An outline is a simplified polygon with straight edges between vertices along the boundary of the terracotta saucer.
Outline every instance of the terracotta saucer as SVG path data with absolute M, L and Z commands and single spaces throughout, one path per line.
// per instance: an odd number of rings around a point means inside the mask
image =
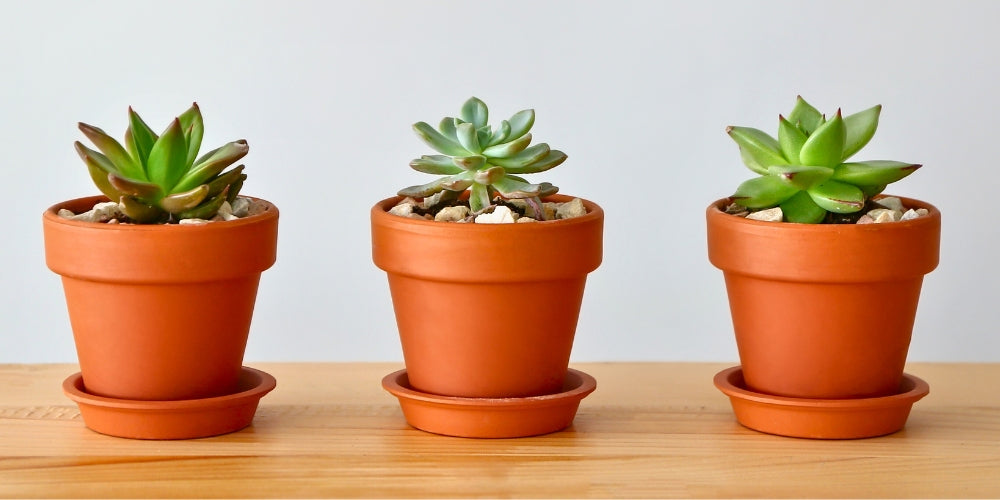
M 63 391 L 71 399 L 77 403 L 86 426 L 97 432 L 113 436 L 137 439 L 185 439 L 205 437 L 233 432 L 248 426 L 252 420 L 260 398 L 276 387 L 276 381 L 273 376 L 255 369 L 243 367 L 239 383 L 240 391 L 230 395 L 201 399 L 160 401 L 125 400 L 92 395 L 85 392 L 82 375 L 78 371 L 63 382 Z
M 569 368 L 562 392 L 543 396 L 519 398 L 472 398 L 444 396 L 416 391 L 410 387 L 405 369 L 386 375 L 382 381 L 382 387 L 398 398 L 406 420 L 411 426 L 428 432 L 450 436 L 480 438 L 504 438 L 525 437 L 550 433 L 564 429 L 572 423 L 581 400 L 596 389 L 596 381 L 591 375 Z
M 834 400 L 830 399 L 812 399 L 784 397 L 754 392 L 745 388 L 741 367 L 737 366 L 719 372 L 714 378 L 714 385 L 729 397 L 735 414 L 739 423 L 749 428 L 767 433 L 793 437 L 820 439 L 852 439 L 874 437 L 888 434 L 901 430 L 906 421 L 913 403 L 930 393 L 928 384 L 915 376 L 904 374 L 899 393 L 882 397 Z

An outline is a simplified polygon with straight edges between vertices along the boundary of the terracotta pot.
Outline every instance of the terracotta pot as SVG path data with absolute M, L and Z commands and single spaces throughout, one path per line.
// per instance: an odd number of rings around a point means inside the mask
M 557 393 L 563 388 L 587 274 L 598 267 L 602 258 L 603 210 L 595 204 L 584 200 L 588 215 L 572 219 L 520 224 L 463 224 L 410 219 L 386 213 L 400 198 L 381 200 L 371 209 L 373 261 L 387 273 L 409 381 L 414 390 L 440 395 L 462 397 L 525 397 Z M 571 197 L 556 195 L 547 201 L 570 201 Z
M 85 388 L 89 394 L 118 399 L 159 401 L 196 399 L 228 395 L 237 389 L 260 273 L 273 265 L 276 255 L 278 208 L 267 202 L 263 214 L 232 221 L 198 225 L 119 225 L 71 221 L 55 215 L 62 207 L 79 213 L 106 199 L 99 196 L 68 201 L 49 208 L 42 216 L 47 267 L 61 275 Z
M 902 198 L 906 207 L 928 209 L 929 215 L 917 219 L 885 224 L 843 225 L 818 225 L 753 221 L 723 213 L 730 199 L 718 200 L 707 208 L 709 260 L 724 273 L 745 384 L 749 390 L 778 396 L 832 399 L 879 397 L 899 392 L 923 276 L 938 265 L 941 215 L 935 207 L 920 201 Z

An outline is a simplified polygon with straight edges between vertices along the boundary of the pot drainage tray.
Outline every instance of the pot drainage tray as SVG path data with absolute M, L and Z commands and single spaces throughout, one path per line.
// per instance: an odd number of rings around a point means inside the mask
M 246 427 L 251 423 L 260 398 L 276 387 L 276 381 L 273 376 L 255 369 L 243 367 L 239 381 L 239 391 L 229 395 L 200 399 L 161 401 L 127 400 L 98 396 L 85 392 L 82 374 L 78 372 L 67 378 L 63 383 L 63 391 L 71 399 L 77 403 L 86 426 L 97 432 L 113 436 L 138 439 L 186 439 L 213 436 L 236 431 Z
M 882 397 L 847 399 L 814 399 L 783 397 L 750 391 L 745 387 L 741 366 L 735 366 L 719 372 L 714 378 L 714 385 L 729 397 L 736 417 L 740 424 L 761 432 L 793 437 L 821 439 L 850 439 L 874 437 L 889 434 L 902 429 L 908 417 L 912 405 L 930 392 L 926 382 L 912 375 L 904 374 L 899 393 Z
M 562 392 L 543 396 L 516 398 L 475 398 L 444 396 L 416 391 L 410 387 L 405 368 L 385 376 L 382 381 L 383 388 L 398 398 L 406 420 L 411 426 L 428 432 L 450 436 L 482 438 L 507 438 L 533 436 L 559 431 L 569 426 L 572 422 L 581 400 L 596 389 L 596 380 L 588 374 L 572 369 L 568 370 Z

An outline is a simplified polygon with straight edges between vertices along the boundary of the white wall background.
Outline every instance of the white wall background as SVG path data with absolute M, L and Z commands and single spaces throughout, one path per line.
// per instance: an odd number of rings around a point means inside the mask
M 733 123 L 775 131 L 778 113 L 787 113 L 799 93 L 826 112 L 884 104 L 880 132 L 858 158 L 920 161 L 926 167 L 890 190 L 936 203 L 944 214 L 942 263 L 925 281 L 910 360 L 1000 361 L 996 197 L 1000 182 L 995 124 L 1000 113 L 1000 3 L 949 1 L 702 2 L 606 1 L 320 1 L 0 2 L 0 194 L 6 205 L 0 252 L 0 362 L 68 362 L 76 359 L 59 279 L 44 265 L 40 213 L 56 201 L 97 193 L 72 147 L 81 120 L 121 135 L 130 104 L 157 130 L 197 99 L 207 119 L 206 147 L 243 137 L 250 141 L 247 193 L 267 198 L 281 208 L 279 262 L 263 276 L 247 360 L 401 360 L 385 275 L 370 262 L 368 209 L 403 186 L 431 179 L 406 167 L 411 158 L 431 152 L 411 133 L 410 123 L 454 114 L 470 94 L 484 98 L 496 118 L 530 106 L 537 110 L 536 138 L 568 152 L 571 160 L 545 177 L 568 193 L 595 200 L 606 209 L 605 262 L 589 281 L 574 353 L 574 360 L 736 360 L 721 272 L 707 263 L 703 211 L 710 201 L 728 194 L 749 175 L 723 128 Z

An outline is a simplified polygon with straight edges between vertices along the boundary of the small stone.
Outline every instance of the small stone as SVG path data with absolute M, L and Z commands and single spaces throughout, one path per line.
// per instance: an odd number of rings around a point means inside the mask
M 525 216 L 518 218 L 515 223 L 526 223 L 537 222 L 537 220 L 533 218 Z
M 891 210 L 897 211 L 901 213 L 905 210 L 903 206 L 902 201 L 897 197 L 886 197 L 879 199 L 875 200 L 875 204 L 876 203 Z
M 734 215 L 742 217 L 746 217 L 749 212 L 745 207 L 736 203 L 731 203 L 725 208 L 724 212 L 727 214 Z
M 563 203 L 558 207 L 556 214 L 556 219 L 567 219 L 582 216 L 586 214 L 586 209 L 581 199 L 575 198 L 569 202 Z
M 900 220 L 902 213 L 891 209 L 885 208 L 887 209 L 876 209 L 870 210 L 867 214 L 877 223 L 894 222 Z
M 511 208 L 501 205 L 495 208 L 492 213 L 483 213 L 475 217 L 475 223 L 514 223 L 515 221 Z
M 909 209 L 904 213 L 900 219 L 900 221 L 903 221 L 915 219 L 920 217 L 920 216 L 917 211 L 913 209 Z
M 783 219 L 783 213 L 780 207 L 774 207 L 769 209 L 753 212 L 746 216 L 747 219 L 770 222 L 781 222 Z
M 424 210 L 429 210 L 438 204 L 445 193 L 445 191 L 440 191 L 428 197 L 423 198 L 420 207 Z
M 200 225 L 209 223 L 210 221 L 202 219 L 196 218 L 192 218 L 188 219 L 182 219 L 178 221 L 178 224 L 183 225 Z
M 119 224 L 119 220 L 116 218 L 115 218 L 108 221 L 107 220 L 107 224 Z
M 453 222 L 460 221 L 467 217 L 469 212 L 469 207 L 463 206 L 458 206 L 443 207 L 434 217 L 434 221 Z
M 389 212 L 391 214 L 404 217 L 408 217 L 413 214 L 413 209 L 415 205 L 407 203 L 400 203 L 390 209 Z
M 930 213 L 929 212 L 928 210 L 924 208 L 918 208 L 917 210 L 916 208 L 917 215 L 921 217 L 926 216 Z
M 67 209 L 60 209 L 57 213 L 57 215 L 63 218 L 71 219 L 72 218 L 76 215 L 71 211 Z
M 866 215 L 862 215 L 857 221 L 856 224 L 870 224 L 875 223 L 875 220 L 871 217 L 869 215 L 865 214 Z
M 266 204 L 262 203 L 252 200 L 250 202 L 247 213 L 246 217 L 250 217 L 266 212 Z
M 240 218 L 233 213 L 232 207 L 228 202 L 223 202 L 213 220 L 216 220 L 216 217 L 222 219 L 220 220 L 229 221 L 238 219 Z
M 246 198 L 242 197 L 237 197 L 233 202 L 231 207 L 233 215 L 237 217 L 245 217 L 248 215 L 250 204 L 250 200 Z

